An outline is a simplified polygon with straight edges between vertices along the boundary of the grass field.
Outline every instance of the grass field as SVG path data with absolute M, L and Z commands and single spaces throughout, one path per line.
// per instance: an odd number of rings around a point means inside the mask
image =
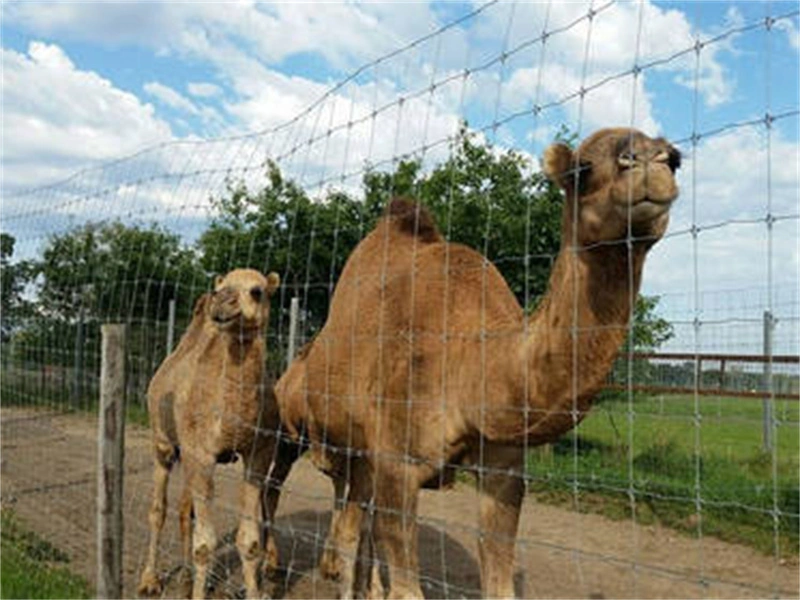
M 2 561 L 0 561 L 0 598 L 6 599 L 17 598 L 91 598 L 93 594 L 87 582 L 82 578 L 70 572 L 66 566 L 69 562 L 69 557 L 46 541 L 24 528 L 11 511 L 4 509 L 1 514 L 1 529 Z
M 795 401 L 775 401 L 775 443 L 772 453 L 762 450 L 762 404 L 760 400 L 717 397 L 700 398 L 665 396 L 636 398 L 632 402 L 613 400 L 599 404 L 573 433 L 565 437 L 547 451 L 535 450 L 529 462 L 530 490 L 545 502 L 572 503 L 578 510 L 599 512 L 617 518 L 634 518 L 643 523 L 657 522 L 697 535 L 708 535 L 751 545 L 767 553 L 788 556 L 798 556 L 800 437 L 800 405 Z

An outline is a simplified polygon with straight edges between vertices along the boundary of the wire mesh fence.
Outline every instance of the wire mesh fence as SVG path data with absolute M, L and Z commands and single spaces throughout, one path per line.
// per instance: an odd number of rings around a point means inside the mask
M 776 41 L 785 29 L 797 29 L 800 12 L 789 3 L 764 4 L 762 13 L 707 25 L 697 4 L 693 29 L 664 42 L 650 31 L 664 11 L 647 3 L 536 4 L 488 2 L 412 42 L 361 66 L 289 120 L 261 131 L 215 139 L 170 141 L 82 171 L 50 185 L 4 191 L 2 370 L 4 502 L 37 524 L 41 506 L 59 518 L 41 528 L 67 546 L 79 564 L 93 564 L 82 540 L 93 539 L 94 468 L 90 419 L 99 395 L 101 323 L 126 323 L 129 414 L 126 474 L 125 595 L 132 595 L 146 561 L 152 466 L 147 413 L 147 387 L 172 347 L 191 326 L 195 304 L 217 276 L 242 267 L 280 275 L 265 333 L 268 379 L 285 381 L 297 347 L 306 383 L 325 370 L 323 389 L 307 387 L 301 428 L 276 435 L 309 443 L 314 460 L 300 459 L 282 486 L 278 514 L 270 525 L 278 544 L 278 567 L 262 584 L 287 597 L 328 597 L 350 582 L 349 565 L 377 561 L 380 581 L 394 592 L 419 588 L 429 597 L 496 595 L 511 591 L 524 596 L 639 595 L 797 596 L 798 514 L 798 311 L 797 284 L 798 196 L 797 96 L 778 92 L 797 69 L 797 56 Z M 542 153 L 555 140 L 575 150 L 601 121 L 654 133 L 648 83 L 665 77 L 684 80 L 664 135 L 683 156 L 672 222 L 639 274 L 633 256 L 661 236 L 639 230 L 633 210 L 624 211 L 624 231 L 614 238 L 580 243 L 579 215 L 579 168 L 564 178 L 564 193 L 543 174 Z M 216 594 L 237 594 L 242 581 L 234 547 L 238 470 L 220 467 L 215 506 L 220 549 L 208 579 Z M 713 58 L 736 41 L 761 76 L 752 97 L 721 116 L 707 109 L 717 82 Z M 342 546 L 334 584 L 316 567 L 330 548 L 330 517 L 356 505 L 368 550 Z M 391 246 L 383 215 L 394 197 L 416 198 L 430 213 L 434 229 L 417 210 L 410 214 L 409 247 Z M 177 525 L 178 485 L 172 482 L 162 558 L 169 593 L 177 593 L 182 540 Z M 579 276 L 559 282 L 553 275 L 591 262 L 592 255 L 621 262 L 600 288 L 581 297 Z M 521 491 L 519 524 L 493 526 L 478 513 L 492 513 L 503 485 Z M 522 409 L 497 400 L 514 362 L 542 354 L 544 362 L 514 371 L 518 395 L 534 401 Z M 586 364 L 585 350 L 605 337 L 616 339 L 617 360 L 600 374 Z M 614 298 L 631 313 L 608 323 L 585 321 Z M 333 489 L 311 462 L 348 484 L 348 500 L 333 504 Z M 543 330 L 535 319 L 555 303 L 561 285 L 558 325 Z M 445 250 L 425 271 L 426 234 Z M 472 300 L 474 320 L 460 323 L 454 308 Z M 553 435 L 538 435 L 537 423 L 561 418 Z M 379 259 L 357 262 L 371 238 Z M 381 484 L 397 469 L 404 474 L 389 492 Z M 547 406 L 547 394 L 567 398 L 566 405 Z M 389 543 L 393 535 L 412 549 L 404 554 Z M 465 246 L 489 260 L 469 262 Z M 422 484 L 442 490 L 415 497 Z M 439 307 L 419 304 L 438 293 Z M 588 386 L 595 406 L 586 414 Z M 579 68 L 564 69 L 565 55 Z M 398 275 L 403 259 L 414 265 Z

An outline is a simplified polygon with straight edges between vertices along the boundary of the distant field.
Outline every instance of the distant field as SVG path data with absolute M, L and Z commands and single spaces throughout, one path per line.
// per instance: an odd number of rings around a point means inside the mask
M 595 511 L 620 518 L 635 517 L 642 522 L 656 521 L 699 535 L 710 535 L 754 546 L 769 554 L 798 555 L 798 511 L 800 452 L 800 404 L 795 401 L 774 401 L 775 451 L 766 454 L 762 449 L 762 404 L 760 400 L 718 397 L 695 398 L 678 396 L 661 396 L 602 402 L 573 433 L 563 438 L 550 450 L 534 450 L 528 469 L 532 491 L 545 501 L 570 502 L 580 510 Z
M 627 443 L 632 429 L 633 450 L 647 448 L 657 441 L 663 443 L 668 440 L 690 453 L 698 449 L 701 456 L 714 456 L 734 461 L 762 460 L 762 400 L 719 397 L 699 397 L 696 406 L 693 397 L 680 396 L 636 397 L 632 404 L 617 401 L 600 404 L 579 427 L 579 434 L 610 444 Z M 776 458 L 779 471 L 785 475 L 793 474 L 796 479 L 800 458 L 800 401 L 776 400 L 774 404 Z

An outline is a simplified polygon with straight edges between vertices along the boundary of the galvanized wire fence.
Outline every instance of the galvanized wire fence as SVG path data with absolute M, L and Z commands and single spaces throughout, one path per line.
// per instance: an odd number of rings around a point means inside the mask
M 282 278 L 267 331 L 267 371 L 277 381 L 294 352 L 321 331 L 344 264 L 395 195 L 417 198 L 430 208 L 445 239 L 474 247 L 497 266 L 526 315 L 533 312 L 544 293 L 560 245 L 562 197 L 539 172 L 541 152 L 556 138 L 575 144 L 613 112 L 614 123 L 662 134 L 684 153 L 680 195 L 669 230 L 655 247 L 644 276 L 643 294 L 661 298 L 631 319 L 630 335 L 588 420 L 546 449 L 524 441 L 524 463 L 516 473 L 528 489 L 517 537 L 517 594 L 527 595 L 797 595 L 797 579 L 786 568 L 798 555 L 798 363 L 773 361 L 772 355 L 797 357 L 800 334 L 797 293 L 798 177 L 786 164 L 798 160 L 798 102 L 774 91 L 798 64 L 772 41 L 786 27 L 797 27 L 800 11 L 788 3 L 765 4 L 763 16 L 707 26 L 697 5 L 691 33 L 668 42 L 652 39 L 651 25 L 664 11 L 647 3 L 570 5 L 489 2 L 411 43 L 360 67 L 292 119 L 270 129 L 218 139 L 169 141 L 35 189 L 4 191 L 2 232 L 14 238 L 13 254 L 3 263 L 14 293 L 2 312 L 2 383 L 4 464 L 4 505 L 11 499 L 30 520 L 40 505 L 65 517 L 67 537 L 91 539 L 92 521 L 70 518 L 75 502 L 87 504 L 95 489 L 87 454 L 63 413 L 89 413 L 98 407 L 101 323 L 127 324 L 129 426 L 143 432 L 147 383 L 189 324 L 195 300 L 211 287 L 212 277 L 242 266 L 277 272 Z M 493 532 L 478 529 L 461 475 L 454 490 L 427 497 L 415 518 L 421 529 L 422 590 L 432 596 L 475 596 L 481 591 L 476 543 Z M 302 460 L 283 487 L 276 530 L 282 571 L 272 582 L 287 596 L 327 596 L 337 591 L 315 571 L 328 531 L 331 487 Z M 748 46 L 748 58 L 763 72 L 762 107 L 721 118 L 707 108 L 715 55 L 736 43 Z M 125 594 L 132 595 L 145 554 L 150 459 L 147 441 L 143 436 L 128 449 Z M 676 97 L 673 108 L 682 116 L 663 131 L 651 131 L 649 84 L 665 76 L 685 80 L 686 97 Z M 236 593 L 239 583 L 221 564 L 211 581 L 223 593 Z M 628 51 L 624 61 L 610 59 L 609 29 L 621 20 L 631 28 L 611 32 Z M 724 160 L 746 147 L 755 176 L 739 179 L 741 162 Z M 724 375 L 720 389 L 748 391 L 761 402 L 705 392 Z M 169 528 L 164 543 L 175 552 L 164 569 L 178 565 L 178 530 Z M 237 510 L 232 494 L 221 490 L 216 504 L 229 515 Z M 678 537 L 681 551 L 662 557 L 656 546 Z M 29 471 L 31 458 L 51 464 L 38 475 Z M 600 513 L 617 521 L 587 521 L 582 513 Z M 647 392 L 646 387 L 676 387 L 678 394 Z M 557 575 L 544 577 L 535 565 L 544 561 Z M 754 364 L 726 355 L 767 357 Z M 48 423 L 38 444 L 36 419 Z M 564 519 L 551 506 L 577 511 Z M 483 412 L 491 411 L 490 399 L 479 397 Z M 675 355 L 659 361 L 640 353 Z

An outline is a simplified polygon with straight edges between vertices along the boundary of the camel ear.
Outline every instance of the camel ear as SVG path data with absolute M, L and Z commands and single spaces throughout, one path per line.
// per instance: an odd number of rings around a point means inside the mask
M 586 191 L 592 167 L 589 162 L 579 160 L 568 146 L 562 143 L 555 143 L 548 147 L 543 155 L 542 168 L 544 173 L 550 180 L 565 190 L 573 190 L 577 188 L 578 194 L 583 195 Z
M 566 144 L 560 143 L 555 143 L 546 148 L 542 161 L 542 169 L 544 173 L 550 180 L 559 185 L 563 185 L 565 176 L 572 168 L 574 159 L 572 150 Z
M 274 272 L 270 272 L 267 276 L 267 291 L 268 295 L 272 295 L 279 286 L 280 284 L 280 276 Z
M 214 288 L 215 290 L 222 286 L 222 284 L 224 280 L 224 276 L 220 275 L 215 276 L 214 284 Z
M 196 316 L 200 314 L 204 311 L 210 295 L 209 293 L 203 293 L 198 299 L 195 304 L 193 311 L 193 315 Z

